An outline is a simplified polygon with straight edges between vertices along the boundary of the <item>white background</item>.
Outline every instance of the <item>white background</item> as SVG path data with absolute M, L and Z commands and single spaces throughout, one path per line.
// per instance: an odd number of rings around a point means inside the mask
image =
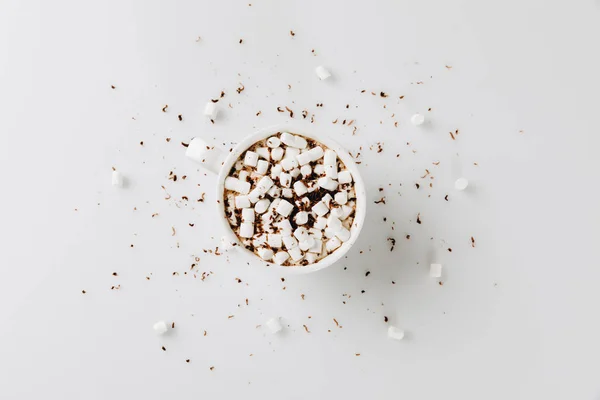
M 426 1 L 96 1 L 4 1 L 0 2 L 0 225 L 0 398 L 5 399 L 230 399 L 240 397 L 251 399 L 600 399 L 600 293 L 598 180 L 600 64 L 600 3 L 592 0 Z M 343 262 L 309 276 L 288 276 L 247 263 L 234 254 L 216 256 L 203 251 L 217 247 L 222 233 L 215 220 L 214 179 L 185 158 L 182 143 L 198 135 L 226 150 L 255 129 L 285 121 L 287 114 L 275 111 L 278 106 L 290 106 L 298 119 L 306 108 L 319 128 L 359 157 L 369 196 L 366 225 L 359 240 Z M 219 119 L 212 125 L 201 115 L 205 102 L 225 91 Z M 257 325 L 279 315 L 287 326 L 284 333 L 274 337 Z M 151 324 L 161 319 L 177 324 L 167 336 L 156 337 Z M 431 261 L 444 263 L 443 287 L 427 274 Z M 385 337 L 389 323 L 406 330 L 406 340 L 397 343 Z M 111 166 L 125 174 L 129 185 L 122 189 L 111 187 Z M 408 120 L 415 111 L 427 115 L 427 125 L 415 129 Z M 452 182 L 462 175 L 472 182 L 467 192 L 455 192 Z M 313 72 L 321 64 L 333 72 L 332 80 L 320 82 Z M 354 119 L 357 131 L 340 124 L 343 119 Z M 177 183 L 167 179 L 170 170 L 179 176 Z M 393 253 L 387 237 L 397 239 Z M 385 195 L 386 205 L 373 203 Z M 201 260 L 191 273 L 195 255 Z M 206 191 L 205 203 L 195 201 Z M 202 282 L 201 272 L 213 272 Z M 240 81 L 246 90 L 235 93 Z M 448 133 L 460 130 L 454 141 Z

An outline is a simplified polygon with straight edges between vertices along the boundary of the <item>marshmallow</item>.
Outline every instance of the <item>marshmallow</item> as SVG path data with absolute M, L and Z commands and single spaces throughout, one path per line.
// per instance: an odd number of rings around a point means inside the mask
M 280 136 L 280 138 L 281 142 L 288 146 L 294 147 L 295 142 L 296 140 L 296 136 L 288 132 L 282 132 Z
M 272 259 L 274 255 L 273 251 L 271 249 L 263 248 L 265 247 L 261 247 L 257 249 L 257 252 L 258 254 L 263 260 L 268 261 Z
M 307 260 L 309 264 L 314 264 L 317 260 L 318 255 L 313 253 L 306 253 L 305 255 L 305 259 Z
M 278 178 L 281 173 L 282 171 L 283 173 L 283 169 L 280 164 L 275 164 L 271 169 L 271 178 L 274 179 Z
M 124 179 L 122 174 L 118 171 L 114 170 L 112 173 L 112 186 L 121 187 L 125 186 L 124 185 Z
M 289 220 L 286 219 L 281 221 L 276 224 L 282 234 L 288 235 L 288 236 L 292 234 L 292 231 L 293 229 Z
M 312 211 L 320 217 L 321 217 L 325 215 L 329 212 L 329 209 L 326 204 L 321 201 L 317 202 L 312 208 Z
M 327 241 L 326 244 L 326 248 L 329 253 L 333 252 L 335 250 L 341 246 L 341 244 L 340 240 L 336 237 L 333 237 Z
M 239 172 L 238 177 L 241 181 L 247 181 L 247 179 L 249 176 L 249 172 L 245 170 L 243 170 Z
M 432 277 L 438 278 L 442 276 L 442 266 L 443 265 L 434 263 L 430 265 L 430 270 L 429 274 L 431 278 Z
M 264 233 L 254 237 L 254 238 L 252 241 L 253 246 L 254 246 L 257 248 L 262 246 L 266 243 L 267 235 Z
M 328 149 L 329 150 L 325 150 L 323 164 L 327 166 L 328 165 L 337 165 L 337 156 L 335 152 L 335 151 Z
M 331 73 L 326 69 L 322 66 L 318 66 L 317 68 L 316 66 L 315 72 L 319 79 L 321 80 L 325 80 L 331 77 Z
M 295 159 L 300 153 L 300 149 L 295 148 L 291 147 L 287 147 L 285 151 L 284 159 L 287 158 L 293 158 Z
M 347 170 L 342 171 L 338 172 L 338 180 L 340 184 L 342 184 L 351 183 L 353 179 L 352 178 L 351 172 Z
M 257 188 L 262 194 L 267 193 L 269 189 L 273 186 L 274 182 L 273 181 L 270 177 L 266 176 L 263 176 L 258 182 L 256 186 L 256 190 Z
M 258 155 L 266 160 L 269 160 L 270 158 L 270 153 L 269 148 L 265 147 L 259 147 L 257 148 L 256 149 L 256 154 L 258 154 Z
M 393 326 L 390 326 L 388 329 L 388 337 L 391 339 L 397 340 L 401 340 L 403 339 L 405 334 L 403 330 L 400 329 Z
M 257 153 L 250 151 L 246 151 L 244 159 L 244 164 L 248 166 L 254 167 L 257 165 L 258 159 L 259 157 Z
M 270 201 L 267 199 L 264 199 L 257 201 L 254 207 L 254 211 L 259 214 L 262 214 L 266 212 L 270 204 Z
M 251 207 L 251 203 L 248 196 L 244 195 L 240 195 L 235 197 L 235 207 L 238 208 L 247 208 Z
M 224 183 L 225 189 L 234 191 L 243 194 L 248 194 L 250 190 L 251 185 L 250 182 L 244 182 L 236 178 L 232 177 L 226 177 Z
M 271 234 L 271 233 L 267 235 L 267 243 L 270 247 L 275 248 L 281 248 L 282 246 L 282 236 L 279 234 Z
M 279 176 L 279 181 L 280 185 L 284 187 L 288 187 L 291 185 L 291 181 L 292 179 L 291 175 L 285 172 L 282 172 Z
M 303 241 L 307 239 L 308 239 L 309 235 L 307 230 L 303 227 L 298 227 L 294 232 L 294 237 L 299 241 Z
M 254 224 L 245 222 L 241 222 L 239 230 L 239 235 L 244 238 L 251 238 L 254 234 Z
M 266 193 L 270 196 L 274 198 L 277 198 L 281 196 L 281 188 L 277 187 L 278 186 L 274 186 Z
M 455 181 L 455 189 L 461 191 L 465 190 L 468 186 L 469 182 L 466 178 L 460 178 Z
M 342 220 L 345 219 L 341 217 L 343 217 L 344 210 L 340 207 L 335 207 L 330 210 L 330 216 L 333 216 L 338 219 Z
M 288 251 L 288 252 L 293 261 L 298 261 L 303 258 L 303 254 L 299 247 L 295 247 L 289 250 Z
M 320 177 L 317 182 L 318 186 L 324 189 L 331 191 L 336 190 L 338 186 L 338 182 L 329 177 Z
M 327 219 L 327 227 L 331 229 L 335 233 L 339 232 L 342 228 L 342 223 L 339 219 L 332 215 L 330 215 Z
M 327 218 L 322 217 L 324 216 L 320 216 L 318 217 L 317 217 L 315 222 L 313 227 L 320 230 L 325 229 L 325 228 L 327 224 Z
M 289 158 L 284 158 L 280 163 L 284 171 L 288 171 L 298 167 L 298 163 L 296 159 L 291 157 Z
M 313 246 L 314 246 L 315 239 L 313 237 L 309 236 L 308 235 L 307 239 L 299 242 L 299 248 L 304 251 L 310 250 L 309 249 Z
M 303 181 L 296 181 L 293 185 L 294 190 L 297 196 L 302 196 L 307 193 L 307 188 Z
M 348 190 L 348 199 L 351 199 L 356 198 L 356 193 L 354 188 L 353 187 Z
M 312 169 L 310 165 L 303 165 L 299 162 L 302 166 L 300 169 L 300 171 L 303 177 L 306 177 L 312 174 Z
M 308 251 L 311 253 L 321 254 L 322 250 L 322 243 L 321 239 L 317 240 L 314 240 L 313 244 L 309 249 Z
M 324 154 L 322 147 L 318 146 L 315 147 L 308 151 L 306 153 L 310 154 L 312 163 L 313 162 L 319 160 Z
M 342 205 L 346 204 L 348 200 L 348 196 L 346 191 L 340 191 L 334 195 L 334 200 L 337 204 Z
M 279 138 L 275 136 L 269 137 L 266 141 L 267 146 L 271 148 L 276 148 L 280 146 L 281 142 Z
M 216 104 L 211 101 L 209 101 L 206 105 L 204 109 L 204 115 L 208 117 L 213 120 L 217 117 L 219 111 Z
M 168 331 L 168 327 L 166 323 L 163 321 L 157 321 L 153 326 L 154 331 L 158 334 L 161 335 L 167 332 Z
M 279 214 L 284 217 L 290 216 L 289 215 L 294 208 L 292 204 L 285 200 L 281 200 L 277 206 L 276 211 Z
M 332 179 L 337 179 L 338 177 L 338 172 L 337 165 L 325 165 L 324 168 L 326 177 L 328 177 Z M 336 189 L 337 187 L 337 181 L 336 183 Z
M 341 240 L 343 242 L 345 242 L 349 240 L 351 236 L 351 232 L 347 229 L 345 227 L 341 227 L 341 229 L 337 232 L 336 232 L 335 236 Z
M 303 225 L 307 223 L 308 221 L 308 213 L 304 211 L 299 211 L 295 216 L 295 221 L 297 225 Z
M 336 231 L 333 229 L 329 227 L 326 227 L 324 230 L 324 236 L 329 239 L 335 237 Z
M 250 208 L 243 208 L 242 211 L 242 221 L 245 222 L 250 223 L 254 223 L 255 219 L 255 216 L 254 209 Z
M 285 247 L 288 251 L 298 246 L 298 242 L 297 242 L 296 238 L 295 238 L 291 236 L 282 236 L 282 240 Z
M 322 175 L 324 172 L 324 165 L 322 164 L 317 164 L 314 168 L 314 173 L 317 175 Z
M 344 220 L 349 217 L 352 212 L 354 211 L 352 207 L 345 205 L 344 204 L 341 208 L 343 212 L 343 214 L 341 218 L 339 219 Z
M 261 175 L 265 175 L 268 170 L 269 166 L 269 162 L 264 160 L 259 160 L 257 164 L 256 171 L 257 173 Z
M 311 228 L 308 230 L 310 235 L 317 240 L 321 240 L 322 238 L 322 233 L 321 229 L 315 228 Z
M 281 265 L 286 261 L 288 260 L 289 256 L 288 252 L 282 251 L 278 252 L 277 252 L 274 257 L 273 260 L 276 264 Z
M 329 207 L 331 202 L 333 199 L 329 193 L 328 193 L 324 195 L 321 200 L 323 203 Z
M 307 141 L 304 137 L 300 136 L 296 136 L 295 143 L 295 147 L 299 149 L 305 149 L 307 146 Z
M 417 113 L 411 117 L 411 123 L 416 126 L 422 125 L 425 121 L 425 119 L 424 115 Z
M 237 160 L 235 164 L 234 165 L 234 169 L 235 167 L 236 171 L 239 171 L 244 168 L 244 165 L 242 160 Z M 190 146 L 193 144 L 196 139 L 193 139 L 188 146 L 187 150 L 189 151 Z M 203 143 L 202 145 L 205 149 L 205 145 Z M 198 162 L 202 162 L 201 160 L 197 160 Z M 200 140 L 199 138 L 198 141 Z M 186 154 L 187 156 L 187 151 Z
M 276 147 L 271 150 L 271 157 L 274 161 L 278 161 L 282 159 L 284 154 L 284 149 L 280 147 Z
M 296 156 L 296 160 L 297 160 L 299 165 L 304 166 L 308 164 L 312 161 L 312 157 L 309 150 Z
M 279 318 L 270 318 L 265 324 L 267 328 L 271 334 L 275 334 L 281 331 L 283 327 L 282 326 L 279 320 Z
M 262 196 L 263 198 L 263 195 L 259 190 L 255 188 L 256 189 L 251 190 L 248 196 L 249 201 L 253 204 L 259 201 Z
M 290 172 L 289 172 L 293 179 L 297 178 L 300 174 L 300 170 L 297 168 L 292 169 Z
M 286 188 L 282 189 L 282 196 L 286 198 L 292 198 L 293 196 L 293 190 L 290 188 Z

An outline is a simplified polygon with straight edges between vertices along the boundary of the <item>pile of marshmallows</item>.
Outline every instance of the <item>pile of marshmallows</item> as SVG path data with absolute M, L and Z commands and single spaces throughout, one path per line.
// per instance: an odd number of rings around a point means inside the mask
M 279 137 L 273 136 L 266 140 L 266 147 L 253 146 L 236 164 L 237 176 L 228 176 L 225 180 L 230 225 L 246 245 L 252 243 L 256 253 L 265 261 L 272 261 L 279 265 L 286 263 L 297 264 L 304 258 L 304 264 L 311 264 L 338 248 L 351 237 L 350 229 L 355 203 L 351 199 L 356 197 L 351 173 L 347 170 L 338 171 L 337 153 L 329 149 L 324 150 L 319 144 L 309 149 L 307 139 L 284 131 Z M 319 188 L 334 193 L 333 197 L 328 193 L 312 201 L 306 196 Z M 293 229 L 290 217 L 295 208 L 301 209 L 292 217 L 297 228 Z M 261 218 L 261 229 L 255 229 L 256 214 Z M 241 222 L 239 226 L 234 213 L 241 208 Z M 318 178 L 310 180 L 313 171 Z M 324 242 L 326 253 L 322 252 Z M 315 163 L 314 170 L 310 163 Z M 276 253 L 272 249 L 280 249 Z

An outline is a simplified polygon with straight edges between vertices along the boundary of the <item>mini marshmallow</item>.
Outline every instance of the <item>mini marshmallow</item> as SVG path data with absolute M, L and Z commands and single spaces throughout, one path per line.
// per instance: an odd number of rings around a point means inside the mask
M 328 149 L 329 150 L 325 150 L 323 164 L 327 166 L 328 165 L 336 165 L 337 157 L 335 151 Z
M 303 258 L 303 254 L 299 247 L 295 247 L 289 250 L 288 251 L 288 252 L 293 261 L 298 261 Z
M 322 217 L 324 216 L 319 216 L 316 220 L 314 224 L 314 228 L 321 230 L 326 228 L 327 223 L 327 218 Z
M 339 219 L 332 215 L 330 215 L 327 219 L 327 227 L 331 229 L 335 233 L 339 232 L 342 228 L 342 223 Z
M 258 154 L 252 151 L 246 151 L 244 159 L 244 164 L 248 166 L 254 167 L 257 165 L 258 159 Z
M 314 240 L 314 242 L 312 246 L 310 247 L 308 251 L 311 253 L 321 254 L 322 250 L 322 244 L 323 244 L 321 239 L 317 240 Z
M 282 236 L 279 234 L 268 234 L 267 237 L 267 243 L 270 247 L 275 248 L 281 248 L 282 246 Z
M 321 229 L 315 228 L 311 228 L 308 230 L 310 235 L 317 240 L 321 240 L 322 238 L 322 233 Z
M 331 202 L 333 199 L 329 193 L 328 193 L 324 195 L 321 200 L 323 203 L 329 207 Z
M 331 191 L 336 190 L 338 186 L 338 182 L 329 177 L 320 177 L 317 182 L 318 186 L 324 189 Z
M 312 161 L 310 153 L 310 151 L 308 151 L 302 153 L 295 157 L 299 165 L 303 166 L 307 165 Z
M 269 148 L 265 147 L 260 147 L 256 148 L 256 154 L 258 154 L 258 155 L 266 160 L 270 160 L 270 153 Z
M 255 214 L 254 209 L 250 208 L 243 208 L 242 211 L 242 221 L 245 222 L 250 223 L 254 223 L 255 219 Z
M 275 164 L 271 169 L 271 177 L 272 179 L 276 179 L 283 171 L 283 169 L 280 164 Z
M 455 189 L 461 191 L 465 190 L 468 186 L 469 182 L 466 178 L 460 178 L 455 181 Z
M 280 136 L 280 138 L 281 142 L 285 144 L 287 146 L 294 147 L 296 140 L 296 136 L 288 132 L 282 132 Z
M 247 208 L 251 207 L 251 203 L 247 195 L 240 195 L 235 197 L 235 207 L 239 209 L 240 208 Z
M 168 331 L 168 327 L 166 323 L 163 321 L 157 321 L 153 326 L 154 331 L 158 334 L 161 335 L 167 332 Z
M 263 195 L 259 190 L 255 188 L 256 189 L 251 190 L 248 196 L 249 201 L 253 204 L 259 201 L 260 199 Z
M 254 238 L 252 241 L 253 246 L 254 246 L 257 248 L 262 246 L 266 243 L 267 237 L 268 236 L 264 233 L 254 237 Z
M 265 247 L 261 247 L 257 249 L 258 254 L 263 260 L 268 261 L 272 259 L 274 255 L 273 251 L 271 249 L 263 248 Z
M 307 229 L 303 227 L 298 227 L 294 232 L 294 237 L 299 241 L 303 241 L 307 239 L 308 239 L 309 235 Z
M 249 172 L 245 170 L 243 170 L 239 172 L 238 177 L 241 181 L 247 181 L 247 179 L 249 176 Z
M 328 177 L 332 179 L 337 179 L 338 177 L 338 172 L 337 165 L 325 165 L 324 168 L 326 177 Z M 336 183 L 336 189 L 337 187 L 337 181 Z
M 310 165 L 302 165 L 302 168 L 301 166 L 300 171 L 303 177 L 306 177 L 312 174 L 312 169 Z
M 279 176 L 279 182 L 281 186 L 285 187 L 289 187 L 291 184 L 291 182 L 292 178 L 290 174 L 285 172 L 282 172 Z
M 403 339 L 405 335 L 404 331 L 400 329 L 393 326 L 390 326 L 388 329 L 388 337 L 391 339 L 397 340 L 401 340 Z
M 271 334 L 275 334 L 281 331 L 283 327 L 282 326 L 279 320 L 279 318 L 270 318 L 265 324 L 265 325 Z
M 298 163 L 296 159 L 294 158 L 284 158 L 280 163 L 284 171 L 288 171 L 298 167 Z
M 334 200 L 337 204 L 342 205 L 346 204 L 348 200 L 348 196 L 346 191 L 342 191 L 337 193 L 334 195 Z
M 318 66 L 317 68 L 316 66 L 315 72 L 319 79 L 321 80 L 325 80 L 331 77 L 331 73 L 326 69 L 322 66 Z
M 273 181 L 270 177 L 266 176 L 263 176 L 258 182 L 256 186 L 256 190 L 257 188 L 262 194 L 267 193 L 269 189 L 273 186 L 274 182 Z
M 424 115 L 417 113 L 411 117 L 411 123 L 416 126 L 422 125 L 425 121 L 425 119 Z
M 351 232 L 347 229 L 344 227 L 343 227 L 335 234 L 337 238 L 338 238 L 343 242 L 345 242 L 349 240 L 351 236 Z
M 250 182 L 244 182 L 236 178 L 232 177 L 226 177 L 224 183 L 225 189 L 230 190 L 237 192 L 241 194 L 248 194 L 250 190 L 251 186 Z
M 323 147 L 317 146 L 305 153 L 310 154 L 312 163 L 313 162 L 316 161 L 323 157 L 324 153 L 324 152 L 322 148 Z
M 293 185 L 294 190 L 297 196 L 302 196 L 308 192 L 306 185 L 301 181 L 296 181 Z
M 336 232 L 335 231 L 334 229 L 327 227 L 324 230 L 324 236 L 329 239 L 335 237 Z
M 317 175 L 322 175 L 324 172 L 324 165 L 322 164 L 317 164 L 314 168 L 314 173 Z
M 290 172 L 289 172 L 293 179 L 297 178 L 300 174 L 300 170 L 297 168 L 292 169 Z
M 336 237 L 333 237 L 327 241 L 326 244 L 326 248 L 329 253 L 333 252 L 335 250 L 341 246 L 341 244 L 340 240 Z
M 292 198 L 293 196 L 293 190 L 290 188 L 286 188 L 282 189 L 282 197 L 288 198 Z
M 123 176 L 119 171 L 113 170 L 112 175 L 112 186 L 121 187 L 125 186 L 124 185 L 124 180 Z
M 325 215 L 329 212 L 329 209 L 326 204 L 321 201 L 320 201 L 314 205 L 311 210 L 320 217 L 324 216 Z
M 234 168 L 238 171 L 239 171 L 244 168 L 244 166 L 243 161 L 239 160 L 238 159 L 234 165 Z M 195 139 L 193 139 L 188 146 L 187 150 L 189 151 L 190 146 L 191 146 Z M 204 144 L 201 146 L 205 148 Z M 200 160 L 197 162 L 201 162 L 201 160 Z M 187 156 L 187 151 L 186 154 Z
M 352 189 L 351 187 L 349 191 L 348 189 L 348 199 L 351 199 L 356 198 L 356 193 L 354 188 L 352 186 Z
M 240 225 L 239 231 L 239 235 L 244 238 L 251 238 L 254 234 L 254 224 L 250 223 L 242 222 Z
M 309 264 L 314 264 L 317 260 L 318 255 L 313 253 L 306 253 L 305 255 L 305 259 L 307 260 Z
M 339 219 L 344 220 L 349 217 L 352 212 L 354 211 L 352 207 L 345 205 L 344 205 L 340 208 L 342 208 L 343 214 L 341 218 Z
M 271 150 L 271 157 L 274 161 L 278 161 L 282 159 L 284 154 L 284 149 L 280 147 L 276 147 Z
M 295 139 L 295 147 L 299 149 L 305 149 L 307 146 L 307 141 L 304 137 L 300 136 L 296 136 Z
M 268 170 L 269 166 L 269 162 L 264 160 L 259 160 L 257 163 L 256 172 L 261 175 L 265 175 Z
M 288 252 L 282 251 L 279 252 L 277 252 L 274 257 L 273 260 L 276 264 L 281 265 L 290 258 Z
M 314 246 L 315 239 L 313 237 L 309 236 L 308 235 L 307 239 L 299 242 L 299 248 L 303 251 L 307 251 L 313 246 Z
M 430 265 L 430 271 L 429 273 L 430 277 L 439 278 L 442 276 L 442 266 L 443 265 L 434 263 Z
M 308 221 L 308 213 L 304 211 L 300 211 L 295 215 L 294 219 L 297 225 L 303 225 L 307 223 Z
M 347 170 L 342 171 L 338 172 L 338 182 L 341 184 L 351 183 L 353 179 L 352 176 L 351 172 Z
M 274 186 L 266 193 L 270 196 L 274 198 L 277 198 L 281 196 L 281 188 L 277 187 L 278 186 Z
M 216 104 L 211 101 L 209 101 L 206 105 L 204 109 L 204 115 L 208 117 L 212 120 L 216 119 L 217 116 L 219 111 Z
M 277 206 L 276 211 L 279 214 L 284 217 L 290 216 L 289 215 L 294 208 L 292 204 L 287 201 L 282 199 Z
M 270 204 L 270 201 L 267 199 L 262 199 L 257 202 L 254 207 L 254 211 L 259 214 L 262 214 L 266 212 Z
M 300 153 L 300 149 L 295 148 L 291 147 L 286 148 L 284 158 L 284 159 L 288 158 L 292 158 L 296 159 L 296 158 Z
M 282 236 L 282 240 L 285 247 L 288 251 L 298 246 L 298 242 L 297 242 L 296 238 L 295 238 L 291 236 Z
M 342 218 L 344 213 L 343 209 L 340 207 L 335 207 L 330 210 L 330 216 L 333 216 L 338 219 L 342 220 L 345 218 Z
M 267 146 L 271 148 L 276 148 L 280 146 L 281 142 L 279 138 L 275 136 L 269 137 L 266 141 Z

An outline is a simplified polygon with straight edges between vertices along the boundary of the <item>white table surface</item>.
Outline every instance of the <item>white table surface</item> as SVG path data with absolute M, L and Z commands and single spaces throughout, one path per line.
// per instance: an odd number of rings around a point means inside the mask
M 368 399 L 600 399 L 600 294 L 598 178 L 600 71 L 600 3 L 596 1 L 442 1 L 265 1 L 5 1 L 0 2 L 0 168 L 2 172 L 0 278 L 0 398 L 5 399 Z M 367 222 L 359 240 L 343 262 L 313 275 L 288 276 L 247 263 L 234 253 L 218 256 L 203 252 L 218 245 L 221 232 L 216 223 L 214 181 L 184 156 L 182 143 L 197 135 L 225 149 L 256 129 L 285 121 L 287 114 L 275 111 L 277 106 L 290 106 L 298 119 L 303 108 L 314 114 L 316 125 L 359 156 L 369 195 Z M 223 90 L 222 113 L 213 126 L 201 114 L 205 103 Z M 273 337 L 258 325 L 279 315 L 287 326 L 284 333 Z M 157 338 L 151 327 L 160 318 L 177 325 L 167 336 Z M 389 341 L 385 333 L 390 323 L 407 331 L 404 342 Z M 111 166 L 124 173 L 129 185 L 122 189 L 111 187 Z M 427 275 L 430 262 L 444 264 L 443 286 Z M 331 69 L 334 78 L 321 83 L 313 72 L 319 64 Z M 453 182 L 462 175 L 472 182 L 467 192 L 455 192 Z M 425 113 L 428 123 L 417 129 L 408 121 L 414 112 Z M 201 257 L 194 276 L 189 270 L 195 256 Z M 339 124 L 354 118 L 357 131 Z M 391 253 L 387 237 L 397 239 L 396 249 Z M 177 183 L 168 179 L 170 170 L 179 176 Z M 383 195 L 387 204 L 373 204 Z M 205 203 L 195 201 L 205 191 Z M 201 272 L 213 272 L 202 282 Z M 246 90 L 235 93 L 240 81 Z M 448 133 L 460 130 L 454 141 Z

